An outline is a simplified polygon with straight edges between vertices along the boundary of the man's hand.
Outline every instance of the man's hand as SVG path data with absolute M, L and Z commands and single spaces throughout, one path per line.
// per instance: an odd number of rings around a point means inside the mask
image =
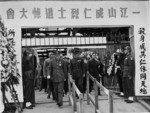
M 47 77 L 47 79 L 50 79 L 51 78 L 49 74 Z

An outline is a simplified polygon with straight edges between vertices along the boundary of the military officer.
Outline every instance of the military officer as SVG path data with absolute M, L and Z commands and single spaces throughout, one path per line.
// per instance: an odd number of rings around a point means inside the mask
M 56 56 L 51 62 L 50 60 L 49 71 L 50 72 L 48 72 L 51 79 L 52 79 L 54 88 L 54 93 L 56 101 L 58 106 L 61 107 L 63 104 L 63 94 L 64 86 L 64 82 L 66 79 L 67 68 L 63 59 L 60 58 L 59 53 L 57 50 L 56 53 L 55 51 Z
M 134 102 L 133 95 L 134 97 L 134 70 L 135 72 L 134 66 L 135 68 L 133 56 L 131 54 L 131 49 L 128 45 L 126 48 L 125 46 L 125 51 L 124 51 L 126 56 L 125 57 L 124 62 L 123 77 L 123 85 L 124 97 L 128 99 L 126 99 L 124 100 L 128 103 L 130 103 Z

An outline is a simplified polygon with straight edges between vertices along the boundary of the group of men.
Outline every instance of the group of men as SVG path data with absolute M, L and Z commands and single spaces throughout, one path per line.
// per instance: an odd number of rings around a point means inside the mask
M 97 57 L 95 53 L 92 54 L 91 59 L 87 59 L 86 57 L 81 57 L 80 50 L 81 49 L 75 48 L 73 52 L 73 59 L 67 60 L 63 59 L 58 51 L 52 52 L 54 53 L 49 53 L 49 58 L 44 61 L 43 70 L 43 74 L 45 79 L 47 79 L 48 99 L 52 95 L 53 101 L 54 99 L 60 108 L 63 104 L 63 95 L 68 92 L 68 87 L 67 89 L 68 84 L 67 79 L 68 79 L 68 75 L 72 75 L 72 77 L 74 80 L 76 85 L 80 91 L 83 95 L 86 91 L 86 75 L 88 71 L 94 78 L 96 78 L 99 82 L 100 78 L 100 75 L 103 79 L 104 71 L 103 73 L 104 66 Z M 126 46 L 124 52 L 120 52 L 122 51 L 116 53 L 116 73 L 118 80 L 118 81 L 120 88 L 120 92 L 121 90 L 120 96 L 124 96 L 126 103 L 131 103 L 135 100 L 133 99 L 134 93 L 134 71 L 135 73 L 134 67 L 135 65 L 133 57 L 131 54 L 131 48 L 128 46 Z M 23 70 L 26 82 L 25 83 L 25 97 L 26 107 L 29 108 L 33 107 L 35 103 L 33 90 L 34 92 L 34 82 L 33 78 L 34 72 L 34 58 L 27 50 L 24 55 L 24 61 Z M 91 80 L 90 83 L 90 92 L 92 91 L 93 85 Z M 32 85 L 33 87 L 30 86 Z
M 81 53 L 79 48 L 74 48 L 73 52 L 73 59 L 68 60 L 70 61 L 63 59 L 60 55 L 60 54 L 57 50 L 55 53 L 51 53 L 49 54 L 49 58 L 44 61 L 43 72 L 45 78 L 47 78 L 48 88 L 48 97 L 49 99 L 51 94 L 52 94 L 52 98 L 56 101 L 58 106 L 61 107 L 63 104 L 63 95 L 65 92 L 66 94 L 68 90 L 67 86 L 68 86 L 67 78 L 68 80 L 68 75 L 71 75 L 74 80 L 76 85 L 80 92 L 84 94 L 86 91 L 86 74 L 88 70 L 90 74 L 99 81 L 100 71 L 101 73 L 99 66 L 102 66 L 100 62 L 96 57 L 96 54 L 94 53 L 92 54 L 91 59 L 87 59 L 86 57 L 81 56 Z M 93 85 L 91 81 L 90 82 L 90 92 L 92 91 Z M 65 86 L 67 87 L 64 87 Z M 78 96 L 77 97 L 78 99 Z

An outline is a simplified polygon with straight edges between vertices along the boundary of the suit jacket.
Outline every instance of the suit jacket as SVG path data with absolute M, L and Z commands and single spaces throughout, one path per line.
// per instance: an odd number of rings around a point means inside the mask
M 97 78 L 99 76 L 99 72 L 98 65 L 99 65 L 98 61 L 97 61 L 93 59 L 89 61 L 89 72 L 93 77 Z
M 73 58 L 70 62 L 70 72 L 74 79 L 75 78 L 83 77 L 84 72 L 85 74 L 84 67 L 84 63 L 83 59 L 79 58 Z
M 58 59 L 54 59 L 50 61 L 49 69 L 48 73 L 49 73 L 50 76 L 51 74 L 51 78 L 53 82 L 63 82 L 66 78 L 67 72 L 67 68 L 64 60 L 60 59 L 56 60 Z

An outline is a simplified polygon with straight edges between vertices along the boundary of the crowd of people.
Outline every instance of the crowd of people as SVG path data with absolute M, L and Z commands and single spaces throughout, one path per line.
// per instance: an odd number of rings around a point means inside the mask
M 106 71 L 105 65 L 98 56 L 98 54 L 94 52 L 84 52 L 79 49 L 80 48 L 75 48 L 72 50 L 73 58 L 71 59 L 68 57 L 61 55 L 58 51 L 50 52 L 49 54 L 49 58 L 45 59 L 45 61 L 38 64 L 33 63 L 35 62 L 34 58 L 28 50 L 24 53 L 23 58 L 24 56 L 23 65 L 24 92 L 25 106 L 26 108 L 31 109 L 33 108 L 35 104 L 34 95 L 34 75 L 38 74 L 36 82 L 37 82 L 39 90 L 40 92 L 43 88 L 47 94 L 47 98 L 52 98 L 57 104 L 60 108 L 63 104 L 63 96 L 68 93 L 68 75 L 71 75 L 74 80 L 76 85 L 80 91 L 84 95 L 86 92 L 86 80 L 87 72 L 89 72 L 91 76 L 95 78 L 104 85 L 104 76 L 115 76 L 117 77 L 118 85 L 119 83 L 120 92 L 119 96 L 123 96 L 125 98 L 126 103 L 131 103 L 135 100 L 133 99 L 134 93 L 134 63 L 134 59 L 132 55 L 131 54 L 131 49 L 128 45 L 124 50 L 122 49 L 118 49 L 112 56 L 109 63 L 109 66 Z M 93 87 L 93 83 L 90 79 L 90 85 L 89 90 L 91 94 Z M 100 96 L 100 89 L 98 89 L 98 93 Z M 35 67 L 37 68 L 35 73 Z M 77 95 L 76 98 L 80 98 Z

